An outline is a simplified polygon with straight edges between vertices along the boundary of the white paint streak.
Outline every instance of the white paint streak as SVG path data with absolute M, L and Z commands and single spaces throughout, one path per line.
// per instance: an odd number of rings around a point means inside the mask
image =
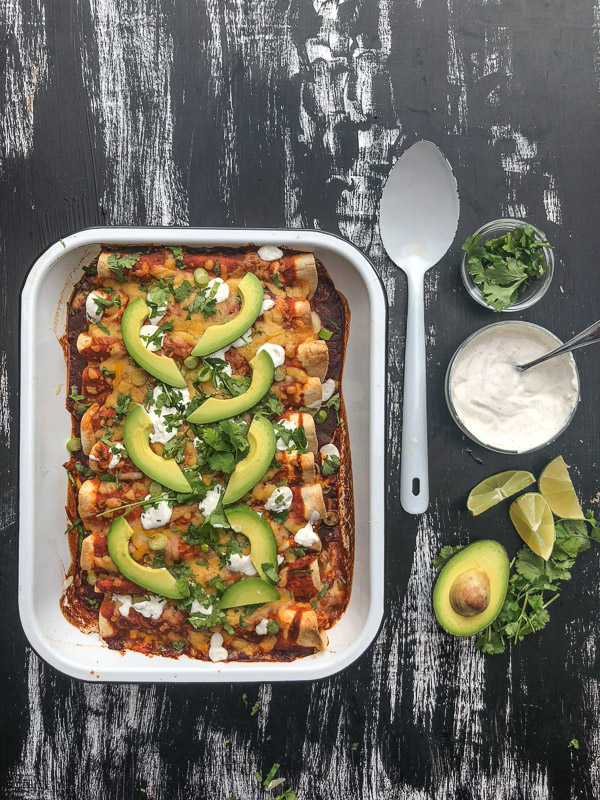
M 548 180 L 548 188 L 544 190 L 543 199 L 547 220 L 558 225 L 562 224 L 562 208 L 557 189 L 555 176 L 545 172 L 545 176 Z
M 458 135 L 462 135 L 466 133 L 468 126 L 467 116 L 468 112 L 467 89 L 464 56 L 457 40 L 461 30 L 460 23 L 455 20 L 454 0 L 447 0 L 448 18 L 448 41 L 447 80 L 453 90 L 452 94 L 448 94 L 447 102 L 449 115 L 457 119 L 453 132 Z
M 0 29 L 3 33 L 3 48 L 6 58 L 3 71 L 0 75 L 1 93 L 5 99 L 0 117 L 0 170 L 4 171 L 7 161 L 27 156 L 33 145 L 34 113 L 34 103 L 37 90 L 46 82 L 47 72 L 46 33 L 45 28 L 45 9 L 41 0 L 32 0 L 25 11 L 23 0 L 4 0 L 0 5 Z
M 484 60 L 482 76 L 489 81 L 491 77 L 498 76 L 498 80 L 491 85 L 487 93 L 486 103 L 491 106 L 499 106 L 501 102 L 501 96 L 512 78 L 512 41 L 509 28 L 503 27 L 492 27 L 485 32 L 484 53 Z
M 98 135 L 103 141 L 108 170 L 104 178 L 111 183 L 106 185 L 104 197 L 109 223 L 124 224 L 137 221 L 153 225 L 185 224 L 188 219 L 187 200 L 184 194 L 181 175 L 173 160 L 173 121 L 170 88 L 173 53 L 173 41 L 165 26 L 165 21 L 159 0 L 91 0 L 90 5 L 98 57 L 98 71 L 86 47 L 82 55 L 89 85 L 97 88 L 91 95 L 91 104 L 96 117 Z
M 506 176 L 507 184 L 507 192 L 503 215 L 525 220 L 527 214 L 527 208 L 519 199 L 524 178 L 533 170 L 538 151 L 536 143 L 529 140 L 521 131 L 507 125 L 495 125 L 491 127 L 492 144 L 501 148 L 501 163 Z
M 438 526 L 434 513 L 430 512 L 419 516 L 413 563 L 403 606 L 402 639 L 408 651 L 413 680 L 412 712 L 414 722 L 418 725 L 430 727 L 437 699 L 437 690 L 441 679 L 440 668 L 440 652 L 443 634 L 434 617 L 431 604 L 431 596 L 434 579 L 433 560 L 439 551 Z

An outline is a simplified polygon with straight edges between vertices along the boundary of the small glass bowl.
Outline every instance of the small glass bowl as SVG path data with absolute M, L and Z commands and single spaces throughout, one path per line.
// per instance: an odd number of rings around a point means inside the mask
M 566 354 L 571 358 L 577 381 L 577 397 L 573 407 L 563 426 L 556 434 L 546 441 L 535 447 L 527 450 L 507 450 L 498 448 L 485 443 L 480 440 L 468 430 L 460 418 L 452 401 L 450 385 L 454 364 L 465 348 L 471 341 L 489 329 L 502 325 L 515 325 L 535 328 L 549 335 L 556 343 L 557 347 L 564 344 L 555 334 L 541 326 L 526 321 L 516 320 L 505 320 L 485 326 L 476 331 L 464 340 L 452 356 L 447 369 L 445 379 L 445 395 L 448 408 L 453 420 L 462 432 L 474 442 L 484 448 L 497 453 L 516 455 L 521 455 L 543 449 L 561 436 L 566 430 L 572 421 L 578 407 L 580 399 L 580 378 L 576 363 L 571 352 Z
M 532 306 L 546 294 L 554 274 L 554 258 L 552 249 L 544 246 L 543 251 L 545 260 L 546 270 L 543 276 L 518 297 L 516 301 L 503 311 L 509 313 L 522 311 Z M 478 229 L 474 235 L 480 235 L 483 242 L 502 236 L 509 232 L 513 232 L 517 228 L 524 228 L 527 222 L 520 220 L 506 218 L 492 221 Z M 464 250 L 461 265 L 461 274 L 464 285 L 467 291 L 475 301 L 490 311 L 494 311 L 493 307 L 487 304 L 482 295 L 481 291 L 467 270 L 467 254 Z M 540 241 L 546 240 L 545 236 L 539 229 L 532 225 L 536 238 Z

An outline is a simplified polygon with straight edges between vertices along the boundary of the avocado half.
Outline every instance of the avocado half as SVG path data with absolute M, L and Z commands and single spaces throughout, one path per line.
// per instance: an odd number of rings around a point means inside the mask
M 224 609 L 248 605 L 263 604 L 277 600 L 281 597 L 277 588 L 267 581 L 259 577 L 251 577 L 240 580 L 232 584 L 226 589 L 218 602 L 219 608 Z
M 177 463 L 172 459 L 165 459 L 153 451 L 150 446 L 149 437 L 153 427 L 152 421 L 142 406 L 136 403 L 128 413 L 124 424 L 123 435 L 124 442 L 127 453 L 133 463 L 148 477 L 177 492 L 188 493 L 192 491 L 190 484 Z
M 247 273 L 238 285 L 237 289 L 242 299 L 242 305 L 238 314 L 233 318 L 223 323 L 211 326 L 205 330 L 192 352 L 193 356 L 206 356 L 229 345 L 246 332 L 260 315 L 263 300 L 264 292 L 261 282 L 253 273 Z
M 253 419 L 248 432 L 248 438 L 250 446 L 248 455 L 236 465 L 235 469 L 230 478 L 223 499 L 223 505 L 230 505 L 238 500 L 258 483 L 268 469 L 275 454 L 276 446 L 276 439 L 273 426 L 267 418 L 258 416 Z
M 277 546 L 275 536 L 268 522 L 257 513 L 247 506 L 239 505 L 226 510 L 226 516 L 233 530 L 244 535 L 249 539 L 251 547 L 251 560 L 261 578 L 266 579 L 263 569 L 263 564 L 270 564 L 277 572 Z
M 253 371 L 251 384 L 246 392 L 233 398 L 222 399 L 210 397 L 187 418 L 189 422 L 196 424 L 205 424 L 231 418 L 243 413 L 260 401 L 269 390 L 273 382 L 274 376 L 274 366 L 273 361 L 268 351 L 262 350 L 248 363 Z
M 107 546 L 109 554 L 113 562 L 125 578 L 154 593 L 173 599 L 179 599 L 185 597 L 178 588 L 176 580 L 166 568 L 152 568 L 143 566 L 133 559 L 129 552 L 129 541 L 134 531 L 122 515 L 113 521 L 107 535 Z
M 478 633 L 490 625 L 501 611 L 507 592 L 510 566 L 507 554 L 503 546 L 494 540 L 482 540 L 469 545 L 452 557 L 442 569 L 436 581 L 433 593 L 433 607 L 437 620 L 446 631 L 455 636 L 469 636 Z
M 150 311 L 148 306 L 143 298 L 137 298 L 128 304 L 122 316 L 121 331 L 124 343 L 129 354 L 136 363 L 150 374 L 168 385 L 178 388 L 187 388 L 187 383 L 175 361 L 169 357 L 159 355 L 145 347 L 140 336 L 140 330 L 144 321 L 149 315 Z

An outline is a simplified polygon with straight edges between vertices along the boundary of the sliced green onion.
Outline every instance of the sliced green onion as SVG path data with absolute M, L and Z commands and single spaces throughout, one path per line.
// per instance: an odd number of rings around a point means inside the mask
M 164 550 L 167 546 L 168 542 L 167 537 L 161 533 L 157 533 L 152 535 L 149 539 L 149 546 L 151 550 L 156 551 Z
M 208 366 L 204 366 L 202 369 L 198 370 L 197 381 L 201 382 L 205 382 L 211 380 L 211 371 Z
M 286 374 L 286 370 L 285 366 L 279 366 L 275 369 L 274 376 L 274 380 L 280 382 L 278 381 L 282 381 L 285 378 Z
M 188 372 L 187 376 L 192 383 L 196 381 L 197 379 L 197 372 L 195 371 L 192 371 Z
M 327 413 L 324 409 L 320 409 L 316 414 L 315 413 L 314 420 L 316 424 L 320 424 L 324 423 L 327 417 Z
M 209 546 L 205 543 L 204 543 L 200 545 L 201 550 L 204 552 L 208 552 L 209 548 Z
M 89 585 L 94 586 L 96 585 L 97 579 L 97 574 L 93 571 L 88 571 L 86 580 Z
M 335 526 L 338 522 L 338 514 L 334 511 L 327 511 L 323 520 L 325 525 L 331 527 Z
M 148 380 L 148 374 L 144 370 L 140 369 L 136 369 L 131 376 L 131 383 L 135 386 L 142 386 L 146 384 Z
M 333 335 L 333 332 L 324 328 L 321 328 L 318 335 L 320 339 L 327 341 L 331 339 Z
M 195 284 L 199 287 L 204 287 L 208 285 L 209 281 L 209 275 L 207 271 L 203 268 L 197 268 L 194 272 L 193 276 Z
M 75 437 L 68 440 L 66 444 L 66 448 L 71 452 L 78 452 L 81 448 L 81 443 L 80 439 Z
M 152 497 L 162 494 L 163 490 L 162 486 L 159 482 L 155 481 L 151 481 L 149 485 L 149 492 Z
M 192 356 L 188 356 L 184 361 L 184 366 L 188 369 L 193 370 L 198 367 L 200 362 L 199 358 Z

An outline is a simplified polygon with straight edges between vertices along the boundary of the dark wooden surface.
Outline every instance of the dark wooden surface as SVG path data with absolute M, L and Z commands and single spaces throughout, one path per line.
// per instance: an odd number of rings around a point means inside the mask
M 458 276 L 459 243 L 481 223 L 503 215 L 523 216 L 543 229 L 556 246 L 557 272 L 549 294 L 522 318 L 545 325 L 564 338 L 598 318 L 600 66 L 600 3 L 596 0 L 489 0 L 328 0 L 4 0 L 0 5 L 0 332 L 1 598 L 0 795 L 10 800 L 203 799 L 266 797 L 251 774 L 277 763 L 300 799 L 347 798 L 418 800 L 600 798 L 599 550 L 582 555 L 553 610 L 550 627 L 504 655 L 485 659 L 467 642 L 441 634 L 430 612 L 431 559 L 441 544 L 496 537 L 514 554 L 518 544 L 502 507 L 473 520 L 463 510 L 467 492 L 483 476 L 516 466 L 537 470 L 560 452 L 570 464 L 584 503 L 598 492 L 598 351 L 591 348 L 577 355 L 584 394 L 574 422 L 557 444 L 531 456 L 505 458 L 469 445 L 449 418 L 443 398 L 443 372 L 456 345 L 493 316 L 467 298 Z M 339 676 L 315 683 L 224 687 L 86 685 L 62 676 L 39 660 L 25 642 L 17 611 L 18 297 L 25 274 L 40 251 L 69 232 L 99 224 L 306 226 L 341 233 L 365 250 L 383 276 L 390 300 L 387 593 L 385 622 L 371 650 Z M 463 205 L 458 237 L 449 254 L 428 278 L 427 309 L 432 497 L 429 512 L 415 520 L 399 507 L 399 441 L 406 282 L 384 257 L 377 230 L 376 211 L 381 185 L 395 154 L 418 138 L 429 138 L 443 149 L 455 169 Z M 566 747 L 575 736 L 581 749 Z

